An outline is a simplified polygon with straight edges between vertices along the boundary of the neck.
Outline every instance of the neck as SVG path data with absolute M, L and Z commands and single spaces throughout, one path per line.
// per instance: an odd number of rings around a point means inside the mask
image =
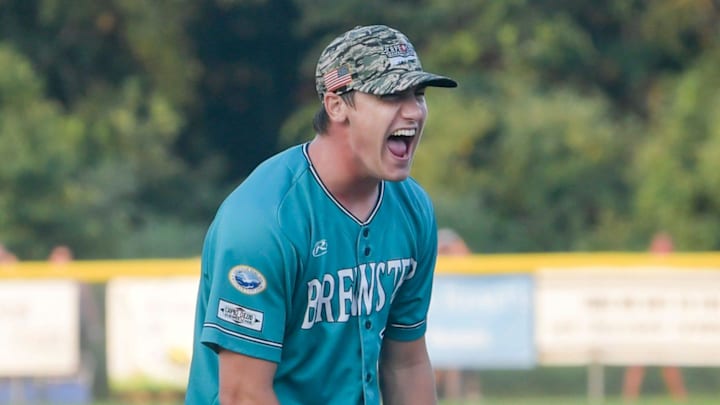
M 308 153 L 315 170 L 325 186 L 335 199 L 360 220 L 366 220 L 375 206 L 378 197 L 380 180 L 366 175 L 361 174 L 348 150 L 347 146 L 339 144 L 328 136 L 319 135 L 310 143 Z

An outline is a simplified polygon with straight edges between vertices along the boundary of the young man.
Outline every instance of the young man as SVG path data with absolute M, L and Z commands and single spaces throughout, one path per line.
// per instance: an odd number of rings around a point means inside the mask
M 311 142 L 288 149 L 264 162 L 223 202 L 207 234 L 202 257 L 202 273 L 198 299 L 194 350 L 186 400 L 186 404 L 324 404 L 436 404 L 433 373 L 427 354 L 424 337 L 437 247 L 437 229 L 430 199 L 416 182 L 408 178 L 414 152 L 418 145 L 427 115 L 424 93 L 427 86 L 456 87 L 454 80 L 423 71 L 412 45 L 403 33 L 383 25 L 354 28 L 331 42 L 320 56 L 316 71 L 316 86 L 322 105 L 313 122 L 317 135 Z

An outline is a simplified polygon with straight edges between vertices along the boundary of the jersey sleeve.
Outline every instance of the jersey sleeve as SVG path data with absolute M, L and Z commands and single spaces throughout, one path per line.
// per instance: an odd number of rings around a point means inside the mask
M 265 210 L 252 207 L 248 209 L 221 209 L 210 228 L 204 246 L 202 260 L 203 276 L 207 286 L 207 305 L 200 338 L 202 343 L 217 351 L 221 348 L 254 357 L 275 362 L 280 362 L 288 310 L 289 269 L 296 268 L 294 249 L 280 231 L 277 224 Z
M 400 287 L 391 308 L 385 336 L 394 340 L 405 341 L 416 340 L 424 335 L 427 327 L 426 321 L 432 289 L 434 271 L 437 255 L 437 226 L 432 206 L 428 202 L 429 208 L 424 222 L 426 225 L 422 231 L 418 232 L 418 257 L 415 268 L 406 273 L 404 282 Z

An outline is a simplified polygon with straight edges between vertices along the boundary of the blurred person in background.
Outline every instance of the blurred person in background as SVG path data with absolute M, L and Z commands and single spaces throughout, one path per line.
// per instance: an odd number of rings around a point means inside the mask
M 436 369 L 435 374 L 438 390 L 438 395 L 442 398 L 451 400 L 466 399 L 480 399 L 481 393 L 479 378 L 475 373 L 459 369 Z M 464 240 L 458 233 L 451 229 L 447 228 L 443 228 L 438 231 L 438 255 L 468 255 L 472 253 Z
M 423 71 L 415 49 L 404 34 L 385 25 L 356 27 L 333 40 L 322 52 L 316 67 L 316 88 L 322 104 L 312 123 L 317 135 L 310 142 L 292 147 L 262 163 L 222 204 L 208 232 L 203 249 L 201 279 L 197 304 L 195 338 L 186 402 L 195 405 L 216 403 L 237 404 L 437 404 L 434 380 L 425 342 L 426 321 L 437 249 L 437 232 L 434 209 L 427 193 L 409 176 L 412 160 L 422 134 L 428 111 L 425 99 L 425 87 L 456 87 L 456 81 Z
M 686 401 L 688 396 L 683 377 L 680 368 L 675 366 L 665 366 L 661 368 L 662 378 L 672 398 L 677 401 Z M 636 401 L 640 395 L 641 389 L 645 374 L 645 366 L 631 366 L 626 368 L 623 381 L 623 398 L 627 401 Z M 673 252 L 674 246 L 671 236 L 666 232 L 658 232 L 653 237 L 650 244 L 649 251 L 654 254 L 660 256 L 664 256 Z
M 53 248 L 49 254 L 48 259 L 51 263 L 56 264 L 65 264 L 71 262 L 73 259 L 73 255 L 72 251 L 68 246 L 64 245 L 58 245 Z
M 80 354 L 81 352 L 80 367 L 78 375 L 70 379 L 70 383 L 77 382 L 77 389 L 76 398 L 79 403 L 86 403 L 92 395 L 94 380 L 98 367 L 98 360 L 104 344 L 103 321 L 100 315 L 100 307 L 93 291 L 93 286 L 87 283 L 80 282 L 79 289 Z M 59 268 L 66 266 L 74 260 L 74 253 L 68 245 L 57 245 L 51 249 L 48 259 L 52 266 Z
M 4 245 L 0 243 L 0 264 L 5 264 L 16 263 L 18 260 L 17 256 L 7 249 Z

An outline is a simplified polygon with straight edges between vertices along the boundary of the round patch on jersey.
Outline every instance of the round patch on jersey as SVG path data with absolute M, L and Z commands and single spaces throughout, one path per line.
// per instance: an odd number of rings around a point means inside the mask
M 236 289 L 245 294 L 252 295 L 257 294 L 265 290 L 266 286 L 266 281 L 263 275 L 259 271 L 252 267 L 245 265 L 238 265 L 231 269 L 229 273 L 229 279 L 231 283 Z

